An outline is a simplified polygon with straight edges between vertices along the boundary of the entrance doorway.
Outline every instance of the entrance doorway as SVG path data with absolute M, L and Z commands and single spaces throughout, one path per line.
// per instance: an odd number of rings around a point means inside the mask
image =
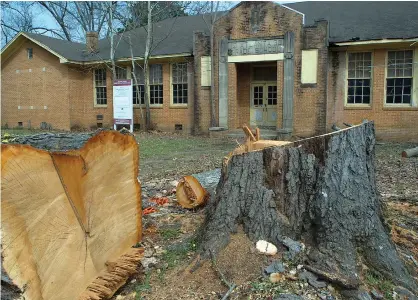
M 277 66 L 254 66 L 252 69 L 251 99 L 250 112 L 250 125 L 262 128 L 276 128 L 277 122 Z
M 276 127 L 277 119 L 277 83 L 273 82 L 275 83 L 252 84 L 251 91 L 251 97 L 250 122 L 252 126 L 265 127 Z

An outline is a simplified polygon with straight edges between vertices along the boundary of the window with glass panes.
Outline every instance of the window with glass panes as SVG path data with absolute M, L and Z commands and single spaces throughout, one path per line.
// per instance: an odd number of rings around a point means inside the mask
M 162 65 L 160 64 L 156 64 L 154 65 L 150 65 L 149 75 L 150 93 L 150 105 L 156 105 L 163 104 L 163 76 Z
M 107 105 L 107 97 L 106 76 L 106 69 L 102 68 L 104 69 L 95 69 L 94 72 L 95 93 L 95 100 L 97 105 Z
M 371 52 L 364 52 L 360 53 L 348 53 L 348 85 L 347 100 L 347 104 L 370 104 L 371 94 Z
M 116 69 L 116 79 L 127 79 L 127 69 L 122 67 L 116 66 L 115 71 Z
M 268 92 L 267 96 L 268 105 L 277 105 L 277 86 L 272 85 L 268 85 Z
M 413 68 L 413 50 L 406 50 L 404 51 L 388 51 L 387 73 L 386 84 L 386 104 L 411 104 Z
M 136 105 L 145 104 L 145 96 L 144 77 L 144 73 L 142 68 L 138 66 L 135 66 L 135 76 L 133 76 L 132 80 L 133 84 L 133 104 Z M 135 82 L 135 77 L 136 77 L 137 82 L 136 80 Z
M 187 63 L 176 63 L 172 64 L 172 82 L 173 100 L 173 104 L 187 104 L 188 102 L 188 95 L 187 72 Z

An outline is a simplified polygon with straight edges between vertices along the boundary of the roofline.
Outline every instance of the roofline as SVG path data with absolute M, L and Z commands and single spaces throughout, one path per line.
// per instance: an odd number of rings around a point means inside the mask
M 90 65 L 94 64 L 107 63 L 111 63 L 110 59 L 106 60 L 86 61 L 76 61 L 68 60 L 64 63 L 73 64 Z M 150 56 L 149 59 L 174 58 L 177 57 L 189 57 L 193 55 L 190 53 L 180 53 L 178 54 L 172 54 L 164 55 Z M 129 58 L 119 58 L 121 59 L 116 59 L 115 62 L 129 62 L 133 59 Z M 134 57 L 133 60 L 139 60 L 144 60 L 144 57 Z
M 49 47 L 33 38 L 32 38 L 23 32 L 19 32 L 2 50 L 1 52 L 1 56 L 21 35 L 34 43 L 48 51 L 52 54 L 56 56 L 60 59 L 60 63 L 65 63 L 69 61 L 64 57 L 51 49 Z
M 305 25 L 305 14 L 297 10 L 287 6 L 283 4 L 279 4 L 279 5 L 284 7 L 290 10 L 300 14 L 303 16 L 303 25 Z
M 406 42 L 418 42 L 418 38 L 412 38 L 408 39 L 390 39 L 370 40 L 361 41 L 345 42 L 341 42 L 333 43 L 333 45 L 340 46 L 349 46 L 360 45 L 379 44 L 391 43 Z

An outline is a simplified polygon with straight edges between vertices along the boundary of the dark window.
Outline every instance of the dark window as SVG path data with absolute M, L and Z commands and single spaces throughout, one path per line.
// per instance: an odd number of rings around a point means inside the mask
M 143 70 L 140 66 L 135 66 L 135 72 L 133 78 L 133 104 L 136 105 L 145 104 L 145 96 L 144 75 Z M 136 77 L 136 82 L 135 80 Z
M 182 129 L 182 124 L 175 124 L 175 130 L 177 131 L 181 131 Z
M 161 85 L 150 85 L 150 103 L 151 105 L 156 104 L 163 104 L 163 86 Z
M 255 81 L 271 81 L 276 82 L 277 80 L 277 67 L 275 66 L 267 66 L 263 67 L 253 67 L 252 74 L 252 80 Z
M 33 57 L 33 48 L 27 48 L 27 55 L 28 59 L 32 59 Z
M 23 122 L 18 122 L 18 127 L 21 128 L 23 127 Z
M 150 105 L 156 105 L 163 104 L 163 78 L 162 65 L 160 64 L 156 64 L 154 65 L 150 65 L 150 72 L 149 76 L 150 86 Z
M 95 69 L 94 72 L 94 76 L 96 104 L 99 105 L 107 105 L 107 97 L 106 76 L 106 69 Z
M 347 103 L 352 104 L 370 104 L 370 79 L 349 79 L 348 82 L 348 86 Z
M 371 52 L 364 52 L 360 53 L 348 53 L 348 81 L 347 104 L 370 104 L 371 86 Z
M 253 97 L 254 105 L 263 105 L 263 96 L 264 98 L 263 91 L 264 86 L 254 86 L 253 93 Z
M 142 83 L 141 85 L 133 85 L 133 103 L 134 105 L 145 104 L 145 87 Z
M 122 67 L 117 66 L 115 67 L 116 73 L 116 79 L 127 79 L 127 69 Z
M 386 104 L 411 104 L 412 86 L 413 57 L 413 50 L 406 50 L 404 51 L 389 51 L 388 54 L 387 73 L 386 86 Z
M 277 86 L 268 86 L 268 92 L 267 97 L 268 95 L 267 101 L 268 99 L 268 105 L 277 105 Z
M 176 63 L 172 65 L 172 80 L 173 100 L 173 104 L 187 104 L 188 102 L 188 95 L 187 72 L 187 63 Z

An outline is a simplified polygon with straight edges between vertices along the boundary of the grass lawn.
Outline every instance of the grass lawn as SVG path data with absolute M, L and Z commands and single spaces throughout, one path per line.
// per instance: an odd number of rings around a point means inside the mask
M 237 142 L 233 139 L 227 138 L 210 138 L 203 136 L 191 136 L 179 134 L 154 132 L 152 133 L 136 132 L 135 136 L 139 144 L 140 150 L 140 177 L 143 182 L 152 179 L 159 179 L 169 176 L 178 177 L 213 169 L 221 167 L 222 159 L 237 146 Z M 1 129 L 2 140 L 6 133 L 12 136 L 21 135 L 30 135 L 45 132 L 45 131 L 13 128 L 15 129 Z
M 222 159 L 237 146 L 237 142 L 232 139 L 213 139 L 206 137 L 181 135 L 164 133 L 154 133 L 150 134 L 140 133 L 136 135 L 140 150 L 140 176 L 142 180 L 146 180 L 154 178 L 162 178 L 168 176 L 182 176 L 213 169 L 221 167 Z

